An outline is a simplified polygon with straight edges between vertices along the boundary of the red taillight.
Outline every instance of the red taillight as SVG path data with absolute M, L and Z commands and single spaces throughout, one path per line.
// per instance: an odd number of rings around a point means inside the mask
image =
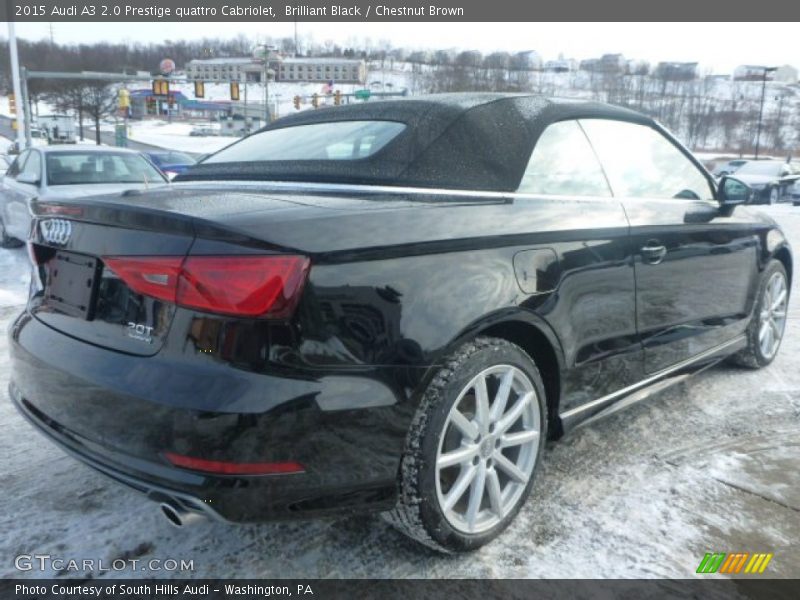
M 296 462 L 271 462 L 245 463 L 209 460 L 186 456 L 171 452 L 165 452 L 164 456 L 174 465 L 179 467 L 197 471 L 227 475 L 237 474 L 242 475 L 257 475 L 302 473 L 306 470 L 302 465 Z
M 54 204 L 41 203 L 38 207 L 36 212 L 40 215 L 56 215 L 79 216 L 83 216 L 83 208 L 76 206 L 69 206 Z
M 300 256 L 272 255 L 271 256 L 183 257 L 106 257 L 103 262 L 113 271 L 134 291 L 172 303 L 209 312 L 246 317 L 288 318 L 292 314 L 301 294 L 310 264 L 308 258 Z
M 107 257 L 103 259 L 106 265 L 115 273 L 135 292 L 172 303 L 176 303 L 176 295 L 183 257 Z

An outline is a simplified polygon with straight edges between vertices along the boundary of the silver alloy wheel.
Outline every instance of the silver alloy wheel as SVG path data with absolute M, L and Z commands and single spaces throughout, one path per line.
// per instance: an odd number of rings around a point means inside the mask
M 758 339 L 762 355 L 767 359 L 773 358 L 777 351 L 784 332 L 787 311 L 788 295 L 786 280 L 782 272 L 776 272 L 769 279 L 764 290 L 764 296 L 759 319 L 759 332 Z
M 770 192 L 769 198 L 769 202 L 771 205 L 777 203 L 779 199 L 779 193 L 778 188 L 773 187 Z
M 489 530 L 510 514 L 526 489 L 536 463 L 542 427 L 536 389 L 528 377 L 518 368 L 508 365 L 497 365 L 482 371 L 464 387 L 450 411 L 440 437 L 436 460 L 436 489 L 439 506 L 450 525 L 461 532 L 475 534 Z

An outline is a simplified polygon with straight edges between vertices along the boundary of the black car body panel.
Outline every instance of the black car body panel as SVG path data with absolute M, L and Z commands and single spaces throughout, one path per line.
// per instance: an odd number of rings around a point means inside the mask
M 35 252 L 64 252 L 82 256 L 190 256 L 303 254 L 312 265 L 298 308 L 289 319 L 233 318 L 164 303 L 127 291 L 105 316 L 65 315 L 44 297 L 52 264 L 36 266 L 30 304 L 11 327 L 12 397 L 23 413 L 62 445 L 102 471 L 158 498 L 170 497 L 233 521 L 393 506 L 398 470 L 408 431 L 424 389 L 448 355 L 465 342 L 481 334 L 504 337 L 523 347 L 540 365 L 547 390 L 552 436 L 655 384 L 696 371 L 741 348 L 751 315 L 760 271 L 772 256 L 784 261 L 791 276 L 791 253 L 776 223 L 746 206 L 725 212 L 714 202 L 533 195 L 514 192 L 522 174 L 485 165 L 497 177 L 480 190 L 458 191 L 476 184 L 470 177 L 447 191 L 454 173 L 423 177 L 424 168 L 442 166 L 423 151 L 413 175 L 358 167 L 331 184 L 318 183 L 328 165 L 270 165 L 285 180 L 306 176 L 311 184 L 225 181 L 252 167 L 199 166 L 171 189 L 142 194 L 62 202 L 40 208 L 31 237 Z M 288 119 L 287 124 L 384 112 L 435 129 L 452 144 L 463 144 L 462 121 L 472 122 L 471 109 L 500 110 L 497 120 L 528 118 L 529 124 L 516 152 L 528 151 L 549 122 L 593 114 L 658 127 L 636 113 L 581 103 L 530 101 L 536 113 L 517 98 L 503 101 L 493 98 L 379 104 L 341 112 L 321 111 Z M 165 452 L 234 462 L 298 461 L 304 473 L 254 476 L 197 473 L 170 465 Z M 43 236 L 41 222 L 60 214 L 71 223 L 72 237 L 56 249 Z M 125 325 L 130 319 L 154 327 L 148 342 L 126 336 Z M 653 265 L 641 249 L 656 239 L 667 248 L 662 262 Z M 385 177 L 397 177 L 398 187 L 385 186 Z

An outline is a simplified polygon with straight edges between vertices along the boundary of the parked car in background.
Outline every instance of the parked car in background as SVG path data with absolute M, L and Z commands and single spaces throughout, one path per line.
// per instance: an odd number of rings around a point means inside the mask
M 493 94 L 445 94 L 306 111 L 282 119 L 208 157 L 160 192 L 37 203 L 30 247 L 35 277 L 27 307 L 10 328 L 11 400 L 43 434 L 100 471 L 148 495 L 175 526 L 206 517 L 237 522 L 383 510 L 389 523 L 425 545 L 451 552 L 477 549 L 509 526 L 532 490 L 547 439 L 632 403 L 729 357 L 750 369 L 768 366 L 778 353 L 786 322 L 793 257 L 784 233 L 770 217 L 742 203 L 750 188 L 730 177 L 718 181 L 669 133 L 646 115 L 598 103 Z M 121 520 L 138 518 L 120 509 Z
M 755 192 L 753 202 L 764 204 L 774 204 L 782 200 L 786 195 L 790 186 L 792 186 L 796 178 L 800 177 L 800 168 L 794 163 L 776 160 L 752 160 L 741 166 L 735 173 L 735 178 L 745 183 Z
M 73 146 L 50 146 L 29 148 L 20 153 L 9 167 L 2 179 L 0 190 L 0 245 L 7 247 L 19 245 L 29 236 L 34 204 L 40 202 L 102 194 L 117 194 L 124 191 L 146 189 L 167 184 L 168 180 L 155 166 L 138 152 L 130 150 L 89 146 L 78 149 Z
M 800 206 L 800 179 L 797 179 L 793 184 L 789 191 L 794 206 Z
M 147 151 L 143 153 L 163 172 L 171 179 L 177 175 L 183 173 L 197 162 L 196 159 L 183 152 L 173 151 Z
M 202 137 L 218 135 L 218 131 L 215 128 L 204 126 L 193 128 L 190 132 L 190 136 Z
M 713 175 L 718 178 L 723 176 L 732 174 L 749 161 L 744 159 L 737 159 L 728 161 L 719 166 L 713 171 Z

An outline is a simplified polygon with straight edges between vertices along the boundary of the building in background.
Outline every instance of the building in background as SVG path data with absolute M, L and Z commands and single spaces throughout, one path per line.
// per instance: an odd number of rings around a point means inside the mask
M 579 65 L 581 70 L 600 73 L 627 73 L 628 62 L 622 54 L 605 54 L 598 58 L 593 58 L 582 60 Z
M 276 81 L 293 82 L 327 82 L 332 80 L 337 83 L 364 83 L 366 79 L 366 61 L 357 59 L 335 58 L 287 58 L 270 65 L 276 71 Z
M 230 57 L 226 58 L 195 59 L 186 64 L 185 72 L 188 79 L 197 79 L 210 82 L 228 82 L 232 81 L 247 82 L 261 82 L 263 70 L 263 64 L 250 57 Z
M 138 119 L 148 116 L 163 116 L 167 114 L 178 117 L 182 116 L 186 117 L 216 119 L 231 112 L 231 103 L 227 101 L 213 101 L 190 99 L 178 90 L 170 93 L 168 97 L 155 96 L 150 88 L 144 89 L 131 90 L 129 95 L 130 103 L 131 117 Z
M 798 83 L 799 74 L 798 73 L 798 69 L 790 65 L 782 65 L 773 73 L 773 80 L 776 81 L 789 84 L 793 84 Z
M 654 71 L 654 75 L 660 79 L 672 81 L 687 81 L 696 79 L 699 75 L 699 66 L 697 62 L 681 62 L 665 61 L 658 63 Z
M 338 83 L 364 83 L 366 79 L 366 61 L 357 59 L 335 58 L 285 58 L 280 60 L 270 61 L 269 67 L 275 71 L 275 81 L 306 82 L 326 82 L 332 80 Z M 194 59 L 185 65 L 186 78 L 213 82 L 227 82 L 231 81 L 248 82 L 262 82 L 264 70 L 263 62 L 249 57 L 232 57 L 228 58 Z

